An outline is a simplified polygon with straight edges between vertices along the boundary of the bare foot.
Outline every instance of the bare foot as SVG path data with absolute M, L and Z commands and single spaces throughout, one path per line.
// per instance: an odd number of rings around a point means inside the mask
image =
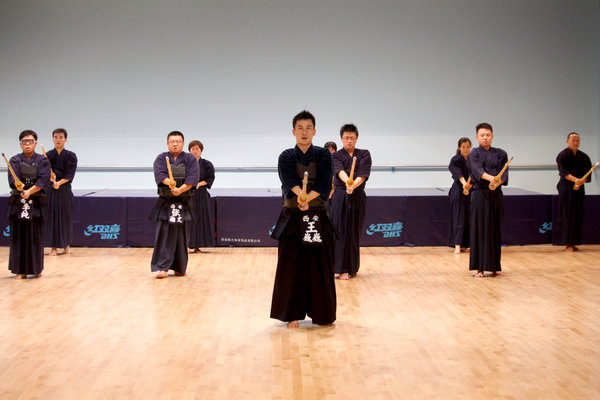
M 18 275 L 15 275 L 14 279 L 18 280 L 22 279 L 26 279 L 26 275 L 16 274 Z
M 69 254 L 70 252 L 70 246 L 66 246 L 68 247 L 65 247 L 63 253 L 61 254 Z
M 574 245 L 573 247 L 573 251 L 577 251 L 580 249 L 578 247 Z
M 35 278 L 41 278 L 42 277 L 42 273 L 35 275 Z
M 575 250 L 575 246 L 572 246 L 568 245 L 565 247 L 565 251 L 568 252 L 574 252 Z
M 460 254 L 461 252 L 461 250 L 460 245 L 456 245 L 455 247 L 454 254 Z
M 290 328 L 298 328 L 299 326 L 299 321 L 295 320 L 296 321 L 292 321 L 287 324 L 287 327 Z
M 349 280 L 350 278 L 348 274 L 349 273 L 342 273 L 339 275 L 339 279 L 342 280 Z
M 483 278 L 484 276 L 483 272 L 479 272 L 474 275 L 473 276 L 473 277 L 478 278 Z
M 56 248 L 52 248 L 51 252 L 48 254 L 51 256 L 57 256 L 58 254 L 57 255 L 57 250 Z
M 183 273 L 182 273 L 175 271 L 174 274 L 174 276 L 184 276 L 187 274 Z
M 165 271 L 158 271 L 156 275 L 156 279 L 160 279 L 167 278 L 168 276 L 167 272 Z

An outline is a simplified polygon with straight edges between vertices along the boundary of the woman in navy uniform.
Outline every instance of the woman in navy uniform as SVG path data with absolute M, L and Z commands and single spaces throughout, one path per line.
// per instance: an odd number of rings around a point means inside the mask
M 464 137 L 459 139 L 456 154 L 450 161 L 448 168 L 454 181 L 449 193 L 450 207 L 450 216 L 449 245 L 455 248 L 454 254 L 460 254 L 462 248 L 469 248 L 469 212 L 471 196 L 470 195 L 470 182 L 468 186 L 469 172 L 467 164 L 468 157 L 471 149 L 471 142 L 469 138 Z

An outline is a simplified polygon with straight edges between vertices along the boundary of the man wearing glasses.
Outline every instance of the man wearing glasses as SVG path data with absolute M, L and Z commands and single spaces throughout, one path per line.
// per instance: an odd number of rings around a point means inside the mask
M 44 226 L 47 215 L 47 206 L 44 189 L 49 185 L 50 177 L 50 164 L 47 158 L 40 154 L 34 153 L 37 142 L 37 133 L 31 130 L 24 130 L 19 136 L 22 153 L 13 156 L 9 162 L 12 170 L 8 175 L 9 184 L 12 190 L 8 202 L 8 212 L 10 236 L 9 270 L 15 275 L 15 279 L 23 279 L 30 275 L 41 277 L 44 266 Z
M 175 276 L 184 276 L 186 272 L 188 257 L 187 247 L 189 239 L 192 216 L 188 203 L 199 180 L 199 167 L 196 158 L 190 153 L 183 152 L 184 144 L 184 135 L 178 131 L 168 133 L 167 140 L 167 146 L 169 151 L 159 154 L 153 164 L 155 180 L 157 184 L 159 197 L 156 202 L 150 219 L 156 223 L 156 231 L 154 249 L 151 262 L 151 270 L 156 273 L 156 279 L 167 278 L 169 269 L 173 270 Z
M 331 217 L 339 235 L 335 244 L 335 272 L 341 281 L 356 277 L 360 266 L 360 250 L 359 243 L 366 212 L 366 203 L 365 184 L 370 175 L 372 163 L 370 152 L 364 149 L 355 148 L 358 136 L 358 129 L 353 123 L 341 126 L 340 135 L 344 148 L 332 154 L 334 166 L 335 188 L 331 204 Z

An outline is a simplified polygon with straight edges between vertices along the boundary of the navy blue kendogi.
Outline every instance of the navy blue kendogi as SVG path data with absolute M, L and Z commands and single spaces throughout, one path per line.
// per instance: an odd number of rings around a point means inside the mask
M 71 182 L 73 182 L 77 167 L 78 161 L 76 154 L 64 148 L 59 154 L 54 148 L 46 153 L 52 169 L 56 176 L 56 183 L 63 179 L 69 180 L 55 189 L 50 182 L 47 192 L 48 204 L 48 220 L 46 224 L 46 247 L 59 248 L 66 248 L 70 246 L 72 241 L 73 206 L 74 200 Z
M 191 153 L 181 152 L 176 160 L 170 152 L 164 152 L 157 156 L 153 165 L 155 179 L 159 196 L 155 203 L 150 219 L 156 223 L 156 230 L 154 248 L 151 263 L 151 270 L 155 272 L 172 270 L 181 275 L 186 273 L 188 258 L 187 247 L 189 240 L 192 216 L 190 209 L 189 202 L 197 184 L 199 175 L 197 160 Z M 170 161 L 174 178 L 177 183 L 177 187 L 186 184 L 192 185 L 193 188 L 184 192 L 179 196 L 174 196 L 171 192 L 169 187 L 161 182 L 169 176 L 166 161 L 167 156 Z
M 448 168 L 454 180 L 449 192 L 450 210 L 450 219 L 449 240 L 448 245 L 453 247 L 458 245 L 464 248 L 469 247 L 470 238 L 469 227 L 469 218 L 470 210 L 471 192 L 467 195 L 463 195 L 463 185 L 459 179 L 462 177 L 467 181 L 470 175 L 468 168 L 467 161 L 462 154 L 456 154 L 450 161 Z
M 278 162 L 278 169 L 281 182 L 284 204 L 272 236 L 278 240 L 278 258 L 270 316 L 285 322 L 304 320 L 307 315 L 311 318 L 313 323 L 324 325 L 333 323 L 336 319 L 336 295 L 334 277 L 334 229 L 326 211 L 327 198 L 331 190 L 332 172 L 331 153 L 326 149 L 311 145 L 304 154 L 298 146 L 281 152 Z M 308 174 L 308 194 L 312 189 L 321 195 L 310 202 L 308 211 L 299 211 L 296 194 L 290 189 L 296 186 L 302 186 L 302 179 L 306 170 Z M 316 217 L 320 223 L 319 240 L 311 243 L 303 226 L 305 220 L 311 222 Z
M 331 202 L 331 219 L 339 235 L 335 243 L 335 274 L 347 273 L 350 277 L 356 275 L 360 267 L 360 239 L 366 212 L 366 201 L 365 186 L 370 174 L 372 163 L 370 152 L 367 150 L 355 148 L 353 154 L 357 159 L 354 173 L 354 177 L 363 177 L 364 181 L 361 185 L 355 188 L 351 194 L 346 193 L 346 185 L 338 175 L 340 171 L 344 171 L 350 176 L 353 157 L 343 148 L 332 154 L 334 165 L 334 184 L 335 188 Z
M 29 189 L 34 186 L 41 187 L 41 190 L 33 194 L 27 200 L 21 197 L 22 191 L 17 190 L 12 175 L 8 173 L 8 178 L 11 189 L 11 195 L 8 200 L 7 217 L 9 221 L 10 237 L 10 249 L 8 269 L 14 274 L 21 275 L 40 275 L 44 267 L 44 237 L 45 223 L 47 216 L 47 203 L 44 189 L 48 187 L 50 179 L 50 164 L 47 158 L 34 152 L 29 159 L 23 153 L 13 156 L 9 161 L 19 180 L 24 183 L 24 190 Z
M 501 186 L 493 190 L 489 190 L 489 181 L 480 178 L 484 172 L 494 176 L 500 172 L 508 160 L 507 154 L 503 149 L 491 147 L 487 150 L 481 147 L 477 147 L 471 151 L 468 160 L 468 164 L 473 186 L 471 193 L 470 222 L 470 270 L 501 272 L 501 225 L 504 211 L 503 196 Z M 508 168 L 500 178 L 505 182 L 501 185 L 508 185 Z

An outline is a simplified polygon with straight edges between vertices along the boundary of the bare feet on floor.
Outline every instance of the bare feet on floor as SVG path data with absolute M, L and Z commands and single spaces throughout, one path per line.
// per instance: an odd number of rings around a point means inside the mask
M 65 247 L 63 253 L 61 254 L 69 254 L 70 252 L 70 246 L 66 246 L 68 247 Z
M 26 275 L 18 274 L 16 275 L 15 275 L 14 279 L 20 280 L 21 279 L 26 279 Z
M 460 245 L 456 245 L 455 247 L 454 254 L 460 254 L 461 252 L 461 250 Z
M 482 278 L 484 277 L 484 273 L 482 272 L 478 272 L 474 275 L 473 276 L 473 277 L 478 278 Z
M 183 273 L 182 273 L 175 271 L 174 274 L 174 276 L 184 276 L 187 274 Z
M 340 274 L 339 275 L 339 279 L 342 280 L 349 280 L 350 278 L 348 273 L 342 273 Z
M 197 248 L 193 249 L 190 249 L 190 253 L 189 251 L 190 255 L 192 253 L 202 253 L 201 249 Z
M 298 328 L 299 326 L 299 321 L 295 320 L 297 321 L 292 321 L 287 324 L 287 327 L 290 328 Z
M 573 245 L 567 245 L 565 249 L 566 252 L 572 252 L 580 250 L 576 247 L 578 246 Z
M 52 248 L 51 252 L 48 254 L 51 256 L 56 256 L 58 255 L 57 250 L 56 248 Z
M 168 277 L 168 273 L 165 271 L 158 271 L 156 275 L 156 279 L 161 279 L 166 278 Z

